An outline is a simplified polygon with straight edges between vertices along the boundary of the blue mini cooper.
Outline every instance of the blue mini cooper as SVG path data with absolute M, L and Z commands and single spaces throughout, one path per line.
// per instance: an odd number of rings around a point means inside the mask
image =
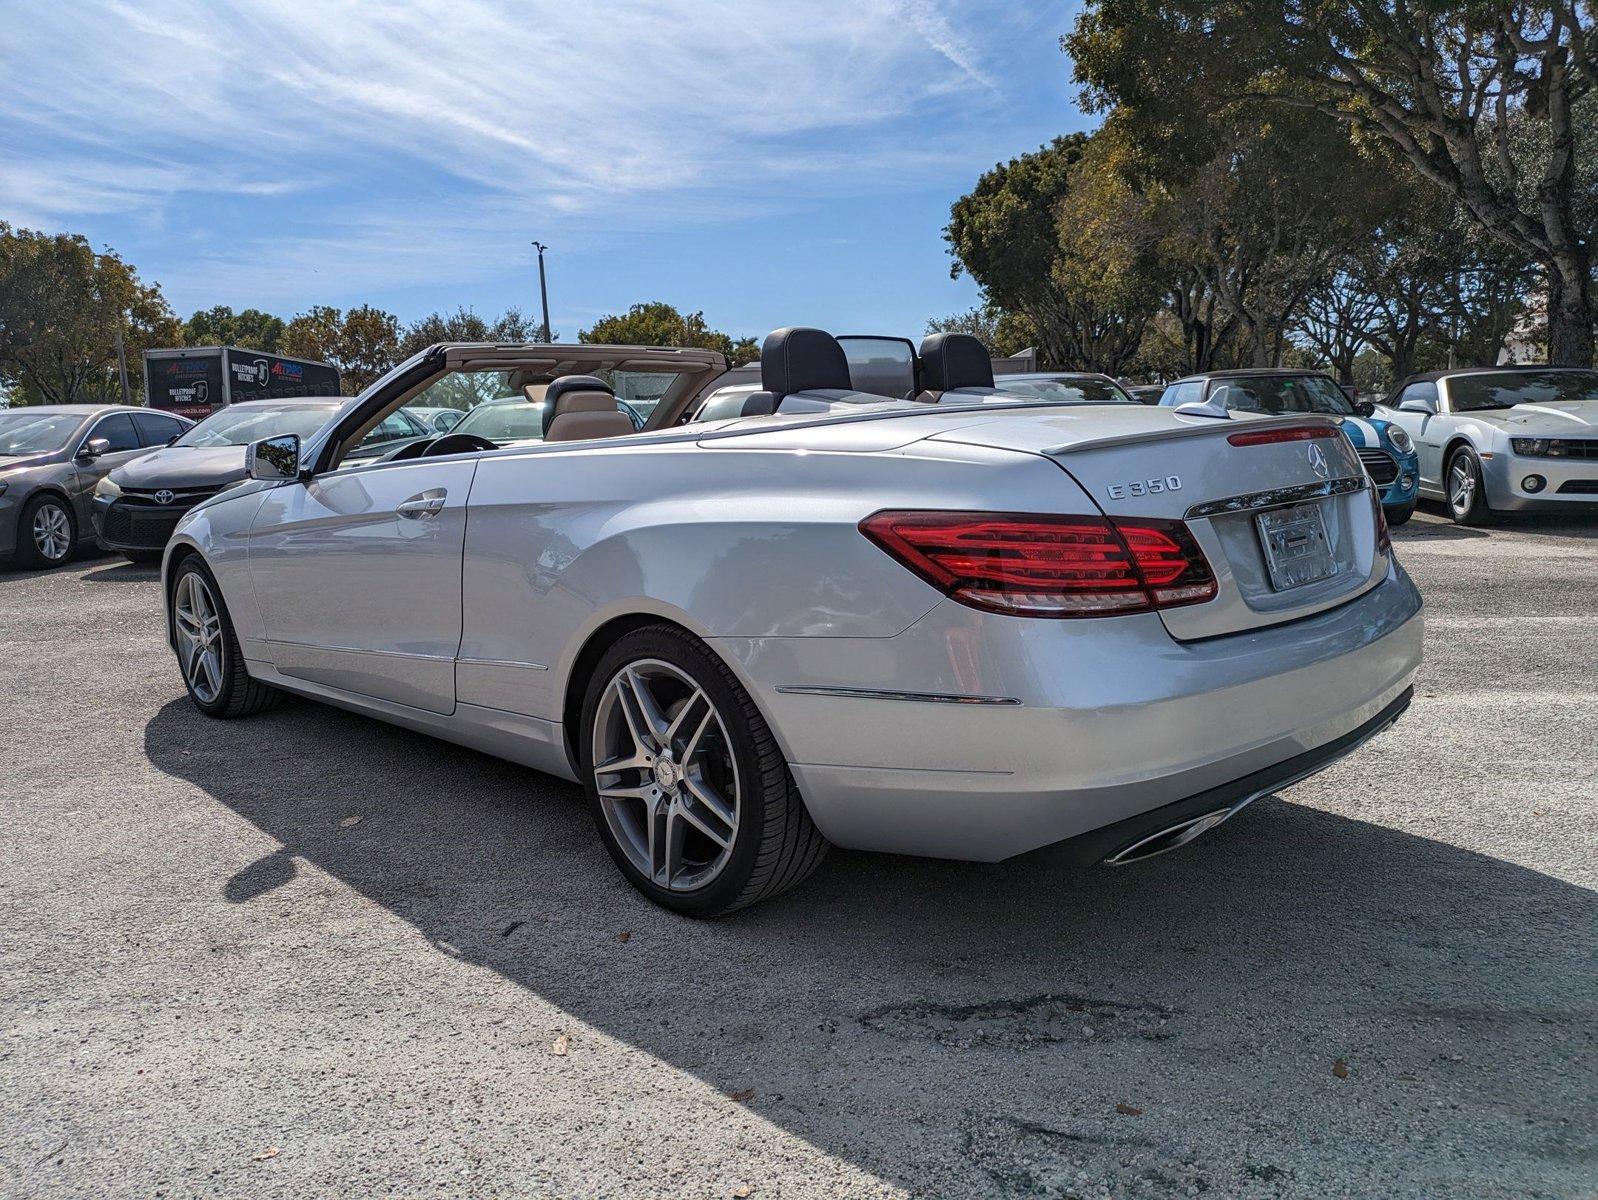
M 1279 368 L 1221 370 L 1187 377 L 1167 386 L 1158 403 L 1170 407 L 1190 403 L 1218 403 L 1228 409 L 1271 414 L 1312 413 L 1337 417 L 1380 493 L 1384 512 L 1389 526 L 1401 525 L 1413 515 L 1418 495 L 1419 468 L 1415 447 L 1407 432 L 1397 424 L 1372 416 L 1373 405 L 1350 399 L 1333 379 L 1321 373 Z

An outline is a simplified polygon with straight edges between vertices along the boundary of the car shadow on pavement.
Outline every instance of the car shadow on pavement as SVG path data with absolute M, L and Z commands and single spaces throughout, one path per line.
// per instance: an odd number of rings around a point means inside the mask
M 1066 870 L 1043 853 L 991 866 L 836 852 L 812 881 L 776 901 L 719 922 L 695 922 L 655 909 L 626 886 L 598 841 L 578 787 L 329 707 L 296 700 L 249 722 L 208 722 L 181 698 L 163 706 L 144 730 L 147 755 L 157 768 L 195 784 L 281 845 L 259 861 L 218 864 L 217 903 L 253 904 L 313 866 L 412 925 L 442 954 L 486 967 L 568 1013 L 575 1047 L 594 1029 L 698 1077 L 810 1144 L 920 1195 L 988 1191 L 1072 1195 L 1081 1170 L 1137 1174 L 1142 1189 L 1286 1187 L 1297 1162 L 1330 1161 L 1353 1193 L 1468 1190 L 1470 1163 L 1490 1162 L 1511 1188 L 1563 1190 L 1595 1167 L 1585 1116 L 1592 1115 L 1594 893 L 1545 874 L 1377 824 L 1267 798 L 1185 851 L 1134 868 Z M 344 936 L 307 911 L 302 939 Z M 1452 1157 L 1462 1119 L 1471 1124 L 1472 1157 Z M 1310 1159 L 1303 1158 L 1305 1128 L 1319 1131 Z M 1381 815 L 1375 781 L 1356 778 Z
M 123 560 L 112 560 L 94 570 L 85 572 L 81 578 L 87 582 L 104 583 L 118 583 L 153 581 L 160 579 L 160 566 L 156 564 L 144 564 Z

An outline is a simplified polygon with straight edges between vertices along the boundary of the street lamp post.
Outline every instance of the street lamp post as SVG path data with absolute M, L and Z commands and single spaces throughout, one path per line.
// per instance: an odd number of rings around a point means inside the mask
M 544 262 L 544 253 L 548 247 L 540 242 L 534 240 L 531 244 L 536 248 L 538 255 L 538 261 L 542 317 L 543 342 L 547 344 L 552 341 L 549 318 L 549 308 L 548 304 Z

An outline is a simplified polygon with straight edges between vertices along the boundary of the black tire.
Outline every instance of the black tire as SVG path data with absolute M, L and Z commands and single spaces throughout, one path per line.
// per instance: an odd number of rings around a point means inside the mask
M 217 620 L 216 637 L 220 643 L 216 657 L 220 671 L 215 696 L 210 696 L 199 690 L 185 657 L 185 639 L 180 629 L 174 629 L 178 661 L 190 699 L 202 713 L 213 718 L 230 719 L 253 715 L 275 706 L 282 697 L 277 689 L 253 679 L 250 675 L 220 589 L 211 573 L 200 558 L 193 556 L 184 561 L 173 578 L 173 618 L 175 626 L 181 622 L 178 612 L 180 599 L 185 593 L 186 580 L 194 576 L 214 607 Z
M 1445 501 L 1450 515 L 1455 523 L 1464 526 L 1479 526 L 1488 523 L 1493 516 L 1486 499 L 1484 478 L 1480 460 L 1472 448 L 1464 446 L 1457 449 L 1450 457 L 1445 477 Z M 1462 472 L 1469 494 L 1462 497 L 1460 489 L 1456 487 L 1456 478 Z
M 124 550 L 119 552 L 132 563 L 143 565 L 159 564 L 163 556 L 164 550 Z
M 654 625 L 625 634 L 602 656 L 591 677 L 583 703 L 578 747 L 585 788 L 599 835 L 624 876 L 645 896 L 664 907 L 697 918 L 715 917 L 766 900 L 802 882 L 824 859 L 829 844 L 814 825 L 769 728 L 747 692 L 726 665 L 698 639 L 674 625 Z M 652 661 L 677 669 L 702 691 L 722 723 L 739 784 L 737 799 L 738 822 L 724 866 L 704 885 L 691 890 L 664 888 L 633 862 L 606 816 L 592 762 L 596 725 L 602 699 L 625 667 Z
M 70 502 L 53 493 L 44 493 L 31 498 L 21 511 L 16 537 L 15 565 L 24 569 L 41 569 L 59 566 L 71 561 L 79 547 L 77 521 Z M 64 520 L 67 540 L 65 551 L 53 557 L 43 550 L 35 536 L 35 523 L 46 509 Z
M 1401 507 L 1388 509 L 1384 508 L 1385 519 L 1390 528 L 1401 526 L 1408 522 L 1414 514 L 1416 506 L 1413 502 Z

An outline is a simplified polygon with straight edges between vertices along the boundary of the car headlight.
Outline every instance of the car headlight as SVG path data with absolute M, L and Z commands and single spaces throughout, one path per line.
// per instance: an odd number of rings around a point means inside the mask
M 1524 456 L 1549 456 L 1552 447 L 1550 439 L 1540 438 L 1511 438 L 1511 446 L 1514 453 Z
M 104 476 L 97 482 L 94 493 L 96 497 L 110 500 L 119 497 L 122 493 L 122 489 L 108 476 Z
M 1405 455 L 1412 453 L 1414 448 L 1411 438 L 1402 427 L 1395 425 L 1390 425 L 1387 431 L 1389 441 L 1398 452 Z

